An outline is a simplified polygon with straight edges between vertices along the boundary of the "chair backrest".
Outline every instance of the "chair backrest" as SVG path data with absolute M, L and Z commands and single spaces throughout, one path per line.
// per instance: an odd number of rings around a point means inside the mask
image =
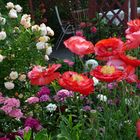
M 79 9 L 81 10 L 77 10 L 71 11 L 71 13 L 73 18 L 76 23 L 80 24 L 80 22 L 88 21 L 89 17 L 88 19 L 88 9 Z
M 57 5 L 56 7 L 55 5 L 55 10 L 57 18 L 63 32 L 66 30 L 63 28 L 63 24 L 61 20 L 60 15 L 58 9 Z

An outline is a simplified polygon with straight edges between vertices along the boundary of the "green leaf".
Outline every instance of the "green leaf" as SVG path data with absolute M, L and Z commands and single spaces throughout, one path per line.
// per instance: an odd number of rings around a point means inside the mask
M 43 130 L 37 133 L 35 137 L 35 140 L 51 140 L 51 136 L 48 135 L 47 130 L 48 129 L 43 129 Z

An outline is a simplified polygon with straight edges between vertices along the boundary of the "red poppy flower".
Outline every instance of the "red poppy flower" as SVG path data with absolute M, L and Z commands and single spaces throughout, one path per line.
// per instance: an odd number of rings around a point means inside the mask
M 140 31 L 136 31 L 138 32 L 135 32 L 131 34 L 126 35 L 127 41 L 126 40 L 126 45 L 128 50 L 131 49 L 138 48 L 140 44 Z
M 95 49 L 94 47 L 95 53 L 97 56 L 97 60 L 99 57 L 101 61 L 101 59 L 103 60 L 107 60 L 111 57 L 115 57 L 116 56 L 123 51 L 124 47 L 124 43 L 119 39 L 115 38 L 108 38 L 110 39 L 105 39 L 100 41 L 95 44 Z
M 136 20 L 132 20 L 127 23 L 129 27 L 125 32 L 126 32 L 126 34 L 127 42 L 126 40 L 127 49 L 131 49 L 139 47 L 140 43 L 140 19 L 134 19 Z
M 87 54 L 90 54 L 94 52 L 94 44 L 93 46 L 92 42 L 86 40 L 82 37 L 78 36 L 72 36 L 74 37 L 70 37 L 68 40 L 64 41 L 64 43 L 66 47 L 67 48 L 72 52 L 78 55 L 83 56 Z
M 136 74 L 135 73 L 135 67 L 128 65 L 122 60 L 120 59 L 112 59 L 108 61 L 107 64 L 107 65 L 112 66 L 113 66 L 117 69 L 123 71 L 123 76 L 122 76 L 124 80 L 126 80 L 128 83 L 137 82 L 138 79 Z
M 136 123 L 136 130 L 138 138 L 140 139 L 140 118 Z
M 135 57 L 129 55 L 121 54 L 120 53 L 120 57 L 126 64 L 131 65 L 134 67 L 140 66 L 140 60 L 139 60 Z
M 127 33 L 125 34 L 130 34 L 136 32 L 140 30 L 140 19 L 134 19 L 136 20 L 132 20 L 127 23 L 127 24 L 129 27 L 125 32 Z
M 71 90 L 77 92 L 78 92 L 84 95 L 89 95 L 92 91 L 93 93 L 94 88 L 93 84 L 94 86 L 94 84 L 93 80 L 88 78 L 88 77 L 81 74 L 79 74 L 76 72 L 70 71 L 66 71 L 68 72 L 63 73 L 62 77 L 59 80 L 59 82 L 60 86 L 61 86 L 69 90 Z
M 107 65 L 103 66 L 98 66 L 93 70 L 90 72 L 91 75 L 102 81 L 108 82 L 112 82 L 116 80 L 121 80 L 123 75 L 123 72 L 119 70 L 117 70 L 114 66 L 110 66 Z
M 40 86 L 45 85 L 51 83 L 51 82 L 59 77 L 60 77 L 60 73 L 59 72 L 55 72 L 60 66 L 61 68 L 61 64 L 52 64 L 54 65 L 47 67 L 49 68 L 39 66 L 35 66 L 28 74 L 28 78 L 29 78 L 32 85 L 38 85 Z

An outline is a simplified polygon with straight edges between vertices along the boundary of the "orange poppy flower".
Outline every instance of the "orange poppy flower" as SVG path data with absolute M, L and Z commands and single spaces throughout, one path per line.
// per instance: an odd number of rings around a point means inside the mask
M 67 40 L 64 41 L 64 44 L 66 47 L 67 48 L 72 52 L 78 55 L 82 56 L 93 53 L 94 51 L 94 44 L 93 46 L 92 42 L 86 40 L 82 37 L 78 36 L 75 36 L 71 37 Z
M 125 63 L 134 67 L 140 66 L 140 60 L 139 60 L 135 57 L 129 55 L 121 54 L 120 53 L 120 57 Z
M 94 88 L 93 84 L 94 86 L 94 84 L 93 80 L 88 78 L 87 76 L 80 74 L 79 74 L 76 72 L 70 71 L 66 71 L 68 72 L 63 73 L 62 77 L 59 80 L 59 82 L 60 86 L 61 86 L 69 90 L 73 91 L 78 92 L 84 95 L 88 95 L 93 92 Z
M 93 70 L 90 72 L 91 75 L 102 81 L 108 82 L 112 82 L 116 80 L 121 80 L 123 75 L 123 72 L 117 69 L 113 66 L 110 66 L 106 65 L 104 66 L 98 66 Z
M 60 66 L 61 68 L 61 64 L 53 64 L 53 65 L 48 67 L 48 68 L 40 66 L 35 66 L 28 74 L 28 78 L 29 78 L 32 85 L 37 85 L 41 86 L 51 83 L 51 82 L 59 77 L 60 77 L 60 73 L 59 72 L 55 72 Z
M 119 39 L 115 38 L 108 38 L 110 39 L 105 39 L 100 41 L 95 44 L 95 48 L 94 48 L 96 56 L 97 56 L 97 59 L 100 58 L 100 60 L 107 60 L 111 57 L 115 57 L 116 56 L 123 51 L 124 47 L 124 43 Z

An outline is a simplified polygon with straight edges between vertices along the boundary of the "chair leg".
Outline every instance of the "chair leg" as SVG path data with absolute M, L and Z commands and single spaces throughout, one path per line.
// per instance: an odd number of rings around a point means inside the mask
M 60 45 L 61 42 L 65 34 L 66 33 L 62 33 L 62 34 L 58 39 L 58 43 L 56 47 L 56 51 Z

